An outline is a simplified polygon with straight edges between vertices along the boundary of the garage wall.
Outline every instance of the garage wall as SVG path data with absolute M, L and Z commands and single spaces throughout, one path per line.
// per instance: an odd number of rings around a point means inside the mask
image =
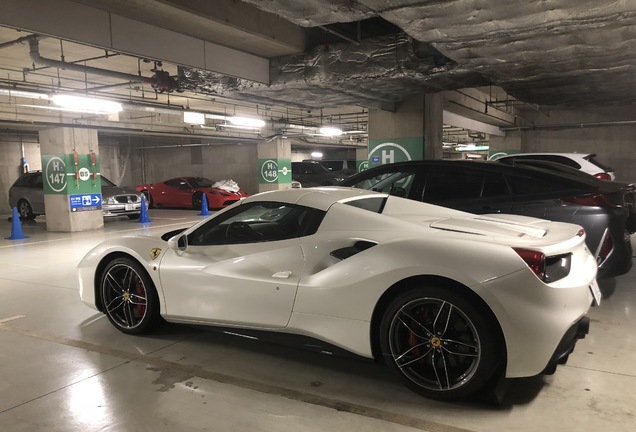
M 24 147 L 24 152 L 30 171 L 41 170 L 40 146 L 36 138 L 14 136 L 10 135 L 6 136 L 0 136 L 0 214 L 8 214 L 12 211 L 8 203 L 8 191 L 10 187 L 21 174 L 21 168 L 20 163 L 22 155 L 22 147 Z
M 144 151 L 139 147 L 132 149 L 130 159 L 131 184 L 136 185 L 146 183 L 152 183 L 180 176 L 202 176 L 214 180 L 231 179 L 235 181 L 249 194 L 254 194 L 258 192 L 258 176 L 257 147 L 253 144 L 234 144 L 209 146 L 190 143 L 187 147 L 175 147 L 153 148 L 146 146 Z
M 629 107 L 617 107 L 613 108 L 598 108 L 582 110 L 549 110 L 549 116 L 538 113 L 531 114 L 532 121 L 537 125 L 537 129 L 511 132 L 504 138 L 491 137 L 491 150 L 519 149 L 524 152 L 564 152 L 597 153 L 597 160 L 615 169 L 617 180 L 636 182 L 636 124 L 617 124 L 621 122 L 636 121 L 636 109 Z

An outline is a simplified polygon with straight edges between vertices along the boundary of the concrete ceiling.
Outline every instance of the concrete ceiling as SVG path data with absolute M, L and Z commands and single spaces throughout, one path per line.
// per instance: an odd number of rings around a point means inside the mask
M 269 85 L 190 68 L 180 68 L 183 87 L 188 90 L 281 105 L 302 105 L 315 108 L 346 105 L 387 107 L 417 93 L 491 85 L 501 87 L 510 95 L 524 102 L 549 106 L 614 105 L 631 105 L 636 98 L 636 5 L 633 0 L 557 0 L 518 2 L 494 2 L 486 0 L 242 0 L 219 0 L 212 2 L 192 0 L 75 0 L 81 3 L 140 21 L 271 59 L 271 80 Z
M 391 109 L 402 100 L 419 93 L 489 86 L 491 108 L 510 99 L 550 107 L 573 107 L 603 105 L 632 106 L 636 98 L 636 5 L 633 0 L 551 0 L 507 3 L 482 0 L 415 1 L 411 0 L 218 0 L 211 2 L 186 0 L 7 0 L 7 6 L 49 7 L 71 15 L 76 7 L 104 11 L 138 22 L 269 60 L 269 84 L 260 83 L 232 74 L 165 61 L 159 68 L 178 78 L 179 92 L 157 94 L 137 83 L 129 83 L 109 77 L 33 65 L 25 45 L 0 48 L 0 85 L 64 91 L 75 90 L 156 104 L 236 113 L 254 108 L 267 110 L 268 118 L 302 123 L 337 115 L 365 116 L 364 106 Z M 78 28 L 70 38 L 51 19 L 43 33 L 54 37 L 40 41 L 41 55 L 131 74 L 152 75 L 153 62 L 143 62 L 144 57 L 121 54 L 90 41 L 90 28 Z M 0 27 L 0 45 L 33 31 L 28 25 L 4 23 L 25 32 Z

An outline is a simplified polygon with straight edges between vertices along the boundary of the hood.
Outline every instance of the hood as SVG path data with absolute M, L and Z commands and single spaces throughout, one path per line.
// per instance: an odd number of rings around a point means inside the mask
M 116 186 L 106 186 L 102 185 L 102 196 L 129 195 L 139 195 L 139 192 L 132 188 Z

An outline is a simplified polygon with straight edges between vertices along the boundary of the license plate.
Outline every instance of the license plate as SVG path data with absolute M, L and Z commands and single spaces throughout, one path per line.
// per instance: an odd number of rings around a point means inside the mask
M 134 210 L 134 205 L 132 204 L 125 204 L 125 209 L 126 211 L 130 211 Z
M 600 305 L 602 296 L 600 289 L 596 280 L 595 278 L 590 286 L 590 289 L 594 298 L 594 303 L 596 306 Z

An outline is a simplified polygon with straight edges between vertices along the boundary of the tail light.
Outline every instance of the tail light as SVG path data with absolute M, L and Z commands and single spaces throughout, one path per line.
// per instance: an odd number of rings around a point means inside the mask
M 610 175 L 608 173 L 604 172 L 600 172 L 594 175 L 594 177 L 595 177 L 602 180 L 610 181 L 612 180 Z
M 527 249 L 517 248 L 513 249 L 528 266 L 538 278 L 547 283 L 554 282 L 563 278 L 569 274 L 571 266 L 571 253 L 564 254 L 546 257 L 542 252 Z
M 568 202 L 581 205 L 588 206 L 593 206 L 607 208 L 615 208 L 621 205 L 613 202 L 612 201 L 611 197 L 606 194 L 591 194 L 587 195 L 583 195 L 570 197 L 561 198 L 562 201 Z

